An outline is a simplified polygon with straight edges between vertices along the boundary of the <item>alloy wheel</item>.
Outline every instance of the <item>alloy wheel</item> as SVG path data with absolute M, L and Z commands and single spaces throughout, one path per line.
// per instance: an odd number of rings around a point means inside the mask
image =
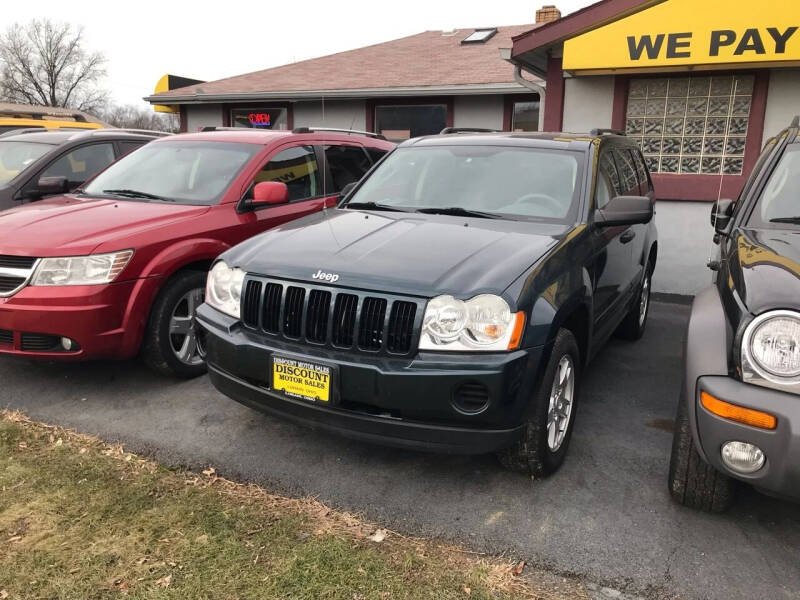
M 203 340 L 203 335 L 196 323 L 195 315 L 197 309 L 204 300 L 204 289 L 198 288 L 190 291 L 183 295 L 176 304 L 170 317 L 169 328 L 170 345 L 175 356 L 181 363 L 192 366 L 202 364 L 205 360 L 205 350 Z
M 560 359 L 558 364 L 550 395 L 549 406 L 547 417 L 547 438 L 548 448 L 553 452 L 557 452 L 561 447 L 566 437 L 570 423 L 573 405 L 575 386 L 575 369 L 571 355 L 567 354 Z
M 639 327 L 643 326 L 647 316 L 649 306 L 650 292 L 650 282 L 651 278 L 649 273 L 647 273 L 643 282 L 642 287 L 639 306 Z

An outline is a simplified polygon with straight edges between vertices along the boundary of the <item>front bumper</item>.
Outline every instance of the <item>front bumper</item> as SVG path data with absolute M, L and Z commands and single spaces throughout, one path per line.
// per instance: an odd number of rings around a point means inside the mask
M 81 360 L 93 358 L 129 358 L 137 353 L 146 314 L 140 314 L 139 301 L 156 293 L 158 283 L 156 279 L 140 279 L 105 285 L 50 287 L 27 286 L 10 298 L 0 298 L 0 353 L 55 360 Z M 77 349 L 66 351 L 57 343 L 64 336 L 77 343 Z
M 392 446 L 450 453 L 477 454 L 492 452 L 511 445 L 520 438 L 544 348 L 527 349 L 509 353 L 479 355 L 423 353 L 401 358 L 367 355 L 291 343 L 247 331 L 236 321 L 203 304 L 198 311 L 197 321 L 207 330 L 206 344 L 211 382 L 223 393 L 245 405 L 316 428 L 334 432 L 350 438 Z M 335 370 L 335 403 L 327 405 L 291 398 L 271 388 L 270 373 L 273 355 L 329 365 Z M 465 383 L 482 385 L 487 393 L 487 406 L 476 414 L 469 414 L 457 407 L 454 393 Z
M 696 389 L 697 433 L 704 454 L 709 463 L 720 471 L 772 494 L 800 500 L 800 397 L 784 392 L 740 382 L 734 378 L 721 376 L 704 376 L 699 379 Z M 709 412 L 700 402 L 700 394 L 704 391 L 727 402 L 769 413 L 778 418 L 778 428 L 772 431 L 760 429 L 730 421 Z M 730 441 L 740 441 L 755 444 L 766 454 L 766 464 L 759 472 L 749 475 L 744 475 L 731 471 L 721 460 L 720 452 L 723 445 Z

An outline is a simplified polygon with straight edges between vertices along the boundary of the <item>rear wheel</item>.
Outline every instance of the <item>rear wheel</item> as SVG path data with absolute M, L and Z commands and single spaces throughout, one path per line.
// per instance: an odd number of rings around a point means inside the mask
M 692 434 L 685 401 L 683 397 L 679 401 L 669 472 L 669 489 L 674 500 L 681 504 L 692 508 L 709 512 L 724 512 L 732 505 L 735 497 L 736 481 L 717 470 L 703 460 L 697 451 Z
M 649 313 L 651 294 L 652 279 L 653 267 L 652 262 L 648 262 L 644 276 L 637 299 L 627 315 L 618 328 L 616 332 L 617 336 L 623 339 L 634 341 L 639 340 L 644 334 Z
M 513 446 L 498 452 L 499 461 L 508 469 L 528 474 L 534 477 L 544 477 L 557 471 L 565 459 L 572 433 L 578 399 L 580 354 L 576 340 L 570 330 L 560 329 L 542 381 L 533 399 L 523 438 Z
M 206 372 L 205 349 L 202 330 L 197 326 L 195 319 L 196 310 L 204 299 L 206 275 L 198 271 L 185 271 L 177 274 L 170 279 L 162 290 L 153 306 L 145 334 L 142 350 L 143 359 L 150 368 L 161 374 L 186 378 L 196 377 Z

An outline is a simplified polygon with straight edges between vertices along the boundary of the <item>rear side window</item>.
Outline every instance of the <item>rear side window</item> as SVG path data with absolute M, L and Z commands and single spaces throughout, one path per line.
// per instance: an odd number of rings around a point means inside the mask
M 373 163 L 379 162 L 389 151 L 376 148 L 368 148 L 366 149 Z
M 630 196 L 636 196 L 640 195 L 640 190 L 639 179 L 632 155 L 627 149 L 616 149 L 614 153 L 620 177 L 621 195 Z
M 305 200 L 316 197 L 321 195 L 320 175 L 315 151 L 312 146 L 295 146 L 282 151 L 272 157 L 269 161 L 255 177 L 246 197 L 252 199 L 252 192 L 254 184 L 265 181 L 275 181 L 285 183 L 289 190 L 289 198 L 290 202 Z
M 598 172 L 595 199 L 596 197 L 596 207 L 600 209 L 604 208 L 613 197 L 621 195 L 620 178 L 616 164 L 610 151 L 602 152 L 598 165 Z
M 61 176 L 67 179 L 71 185 L 79 185 L 100 171 L 104 169 L 115 160 L 113 145 L 109 143 L 100 143 L 79 147 L 63 155 L 41 173 L 41 177 Z
M 338 193 L 348 184 L 359 181 L 370 168 L 372 163 L 363 148 L 355 146 L 345 146 L 332 145 L 324 147 L 325 157 L 334 187 L 333 193 Z
M 124 156 L 137 149 L 144 145 L 145 141 L 119 141 L 120 156 Z

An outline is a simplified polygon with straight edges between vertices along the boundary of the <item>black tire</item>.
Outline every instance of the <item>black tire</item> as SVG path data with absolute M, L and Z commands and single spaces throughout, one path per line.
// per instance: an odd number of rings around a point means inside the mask
M 685 399 L 681 397 L 678 408 L 669 471 L 669 490 L 674 500 L 684 506 L 708 512 L 720 513 L 729 509 L 734 502 L 737 481 L 718 471 L 703 460 L 697 451 L 692 434 Z
M 205 291 L 206 274 L 199 271 L 188 270 L 179 272 L 169 279 L 160 292 L 151 309 L 142 345 L 141 355 L 145 363 L 154 371 L 163 375 L 184 378 L 193 378 L 203 374 L 207 371 L 202 343 L 200 345 L 199 358 L 203 360 L 197 364 L 189 364 L 180 359 L 173 348 L 174 338 L 170 332 L 170 324 L 174 312 L 182 302 L 185 296 L 194 290 Z M 198 331 L 197 336 L 203 335 Z
M 534 478 L 545 477 L 557 471 L 564 462 L 573 431 L 579 396 L 581 359 L 579 349 L 574 336 L 569 330 L 561 329 L 557 335 L 550 359 L 530 405 L 523 438 L 512 446 L 501 451 L 497 455 L 502 465 L 511 471 L 524 473 Z M 569 355 L 574 371 L 574 385 L 570 412 L 563 441 L 555 451 L 551 449 L 548 443 L 548 416 L 551 392 L 561 359 Z
M 644 277 L 635 301 L 625 318 L 619 326 L 615 333 L 616 336 L 624 340 L 635 341 L 641 339 L 645 331 L 649 314 L 652 277 L 653 269 L 652 262 L 648 262 Z M 646 306 L 643 320 L 641 317 L 641 306 L 643 297 L 646 293 Z

